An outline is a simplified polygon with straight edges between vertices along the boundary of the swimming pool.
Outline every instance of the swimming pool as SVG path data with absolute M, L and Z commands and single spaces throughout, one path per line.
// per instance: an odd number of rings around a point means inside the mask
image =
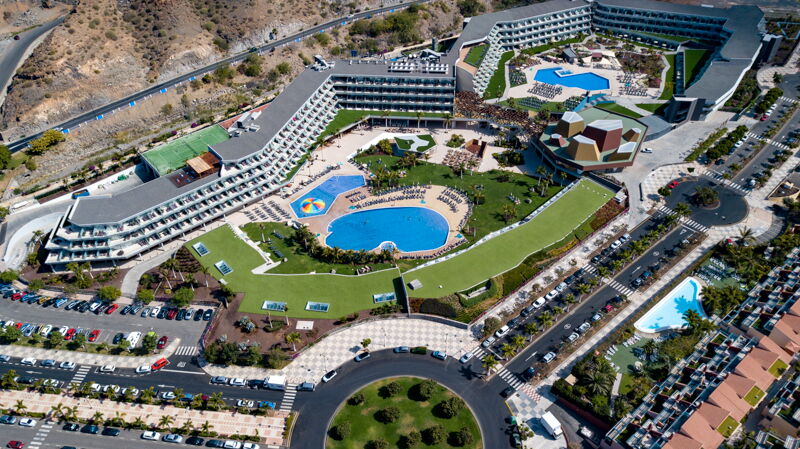
M 349 250 L 372 250 L 387 242 L 391 242 L 402 252 L 411 252 L 435 249 L 445 244 L 449 229 L 446 219 L 439 213 L 430 209 L 421 207 L 398 207 L 366 210 L 347 214 L 332 221 L 328 228 L 329 234 L 325 241 L 326 245 Z
M 687 324 L 683 317 L 684 313 L 689 310 L 695 310 L 701 317 L 707 318 L 699 298 L 700 286 L 696 278 L 689 277 L 671 291 L 633 325 L 637 330 L 647 333 L 655 333 L 667 330 L 680 329 Z
M 291 207 L 298 218 L 322 215 L 326 213 L 338 195 L 365 185 L 364 177 L 360 175 L 338 175 L 331 177 L 318 186 L 302 195 L 301 197 L 291 203 Z
M 604 90 L 609 88 L 609 83 L 608 79 L 591 72 L 576 74 L 571 73 L 569 70 L 565 70 L 560 67 L 546 69 L 541 69 L 536 72 L 533 80 L 553 85 L 560 85 L 566 87 L 574 87 L 589 91 Z

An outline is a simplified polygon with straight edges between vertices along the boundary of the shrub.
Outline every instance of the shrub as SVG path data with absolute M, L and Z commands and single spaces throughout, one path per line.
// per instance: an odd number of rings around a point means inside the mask
M 490 335 L 499 329 L 501 325 L 501 323 L 499 319 L 495 317 L 489 317 L 484 321 L 484 325 L 481 331 L 482 337 L 486 337 Z
M 119 288 L 112 286 L 105 286 L 98 289 L 98 297 L 103 300 L 107 301 L 111 301 L 115 300 L 121 296 L 121 292 Z
M 401 392 L 402 388 L 397 382 L 392 382 L 382 387 L 380 392 L 381 396 L 385 398 L 389 398 L 395 396 Z
M 351 426 L 349 422 L 344 422 L 335 426 L 330 429 L 329 434 L 333 439 L 341 441 L 349 437 L 351 433 Z
M 427 379 L 413 386 L 412 389 L 413 389 L 412 393 L 413 399 L 422 401 L 426 401 L 431 398 L 436 391 L 438 385 L 434 381 Z
M 386 424 L 392 423 L 396 421 L 400 418 L 401 413 L 398 407 L 391 406 L 384 409 L 377 411 L 375 417 L 379 422 Z
M 465 406 L 464 401 L 457 397 L 452 397 L 443 401 L 438 404 L 438 411 L 441 416 L 447 419 L 455 417 Z
M 423 430 L 422 435 L 423 441 L 428 445 L 435 445 L 441 443 L 445 438 L 445 430 L 443 426 L 438 424 Z
M 434 298 L 429 298 L 424 300 L 420 306 L 420 313 L 442 316 L 449 318 L 453 318 L 457 316 L 457 312 L 452 305 L 442 302 Z
M 458 447 L 462 447 L 468 445 L 472 443 L 474 439 L 470 431 L 467 427 L 463 427 L 455 432 L 451 433 L 449 440 L 450 445 Z
M 363 394 L 361 393 L 356 393 L 348 399 L 348 404 L 354 406 L 359 405 L 365 402 L 365 398 Z
M 415 447 L 419 445 L 422 439 L 421 434 L 416 431 L 411 431 L 408 435 L 401 438 L 401 447 L 408 449 Z
M 370 449 L 386 449 L 390 446 L 389 445 L 387 441 L 383 439 L 375 439 L 377 440 L 372 440 L 368 442 L 367 447 Z

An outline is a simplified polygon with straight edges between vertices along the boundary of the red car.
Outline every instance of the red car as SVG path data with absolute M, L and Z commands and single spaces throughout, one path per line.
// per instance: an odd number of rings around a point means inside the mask
M 24 443 L 20 441 L 12 440 L 7 443 L 7 447 L 11 449 L 21 449 L 24 447 Z
M 178 310 L 176 309 L 171 309 L 167 314 L 166 318 L 170 320 L 174 319 L 178 312 Z
M 168 341 L 168 337 L 167 336 L 163 336 L 158 340 L 157 345 L 157 349 L 162 349 L 166 346 Z
M 12 300 L 15 301 L 21 299 L 23 296 L 23 294 L 18 292 L 18 293 L 13 294 L 11 297 Z
M 89 333 L 88 340 L 89 342 L 93 342 L 96 341 L 100 334 L 100 330 L 99 330 L 96 329 Z
M 111 315 L 109 314 L 111 314 L 119 307 L 118 304 L 112 304 L 105 310 L 105 314 Z
M 166 358 L 162 358 L 158 360 L 151 366 L 151 370 L 154 371 L 160 370 L 169 364 L 169 362 Z
M 607 313 L 611 312 L 613 308 L 612 305 L 608 304 L 606 304 L 603 308 L 603 310 Z
M 72 339 L 74 336 L 76 332 L 76 329 L 74 328 L 69 328 L 67 332 L 64 337 L 64 339 L 68 341 Z
M 677 181 L 673 181 L 668 184 L 668 188 L 673 189 L 679 185 L 679 182 Z
M 17 322 L 19 323 L 15 323 L 14 326 L 18 329 L 22 329 L 20 328 L 24 325 L 23 324 L 22 322 Z
M 760 119 L 762 121 L 766 121 L 769 117 L 769 115 L 765 114 L 764 113 Z

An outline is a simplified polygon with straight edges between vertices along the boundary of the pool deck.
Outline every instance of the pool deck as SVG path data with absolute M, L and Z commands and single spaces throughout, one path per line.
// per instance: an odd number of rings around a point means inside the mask
M 565 70 L 569 70 L 574 74 L 578 74 L 590 72 L 606 78 L 609 82 L 609 89 L 596 91 L 592 91 L 592 95 L 600 93 L 604 93 L 611 97 L 635 98 L 637 101 L 649 99 L 657 99 L 661 92 L 661 88 L 651 88 L 647 90 L 647 96 L 635 96 L 621 95 L 620 90 L 621 84 L 616 78 L 624 73 L 620 70 L 615 70 L 603 68 L 592 68 L 564 62 L 555 63 L 543 61 L 541 63 L 527 67 L 522 70 L 526 77 L 526 84 L 509 88 L 507 97 L 522 98 L 534 96 L 549 101 L 562 102 L 573 96 L 585 96 L 586 90 L 579 88 L 560 86 L 563 88 L 562 93 L 551 99 L 537 96 L 528 92 L 533 84 L 535 74 L 538 70 L 559 67 Z

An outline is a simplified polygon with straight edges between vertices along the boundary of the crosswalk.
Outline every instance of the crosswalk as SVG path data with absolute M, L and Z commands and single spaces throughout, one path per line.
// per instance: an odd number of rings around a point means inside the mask
M 796 104 L 794 103 L 798 103 L 798 100 L 783 96 L 782 95 L 779 99 L 785 102 Z
M 92 367 L 91 365 L 80 365 L 77 370 L 70 383 L 79 384 L 83 383 L 84 380 L 90 371 L 91 371 Z
M 633 290 L 625 286 L 617 281 L 613 279 L 607 279 L 605 283 L 611 287 L 624 295 L 629 296 L 635 292 Z
M 683 224 L 687 227 L 695 231 L 699 232 L 704 233 L 708 232 L 709 228 L 709 227 L 703 225 L 695 221 L 690 219 L 686 219 Z
M 291 412 L 293 404 L 297 394 L 296 385 L 288 385 L 280 404 L 280 411 Z
M 174 355 L 193 356 L 198 355 L 200 351 L 198 347 L 196 346 L 179 346 L 176 351 Z
M 714 170 L 706 168 L 703 174 L 712 178 L 716 181 L 720 182 L 726 186 L 744 193 L 749 193 L 749 190 L 737 183 L 728 179 L 725 179 L 722 174 Z
M 534 387 L 523 381 L 516 375 L 512 373 L 503 366 L 501 366 L 497 371 L 497 375 L 516 391 L 522 391 L 532 399 L 538 402 L 541 398 L 541 397 Z
M 791 148 L 786 145 L 760 135 L 759 135 L 749 131 L 745 133 L 746 136 L 757 139 L 762 140 L 770 145 L 771 145 L 784 150 L 790 150 Z
M 42 424 L 39 428 L 36 433 L 33 437 L 31 442 L 28 444 L 28 448 L 33 449 L 37 449 L 43 444 L 52 428 L 53 428 L 53 424 L 49 422 L 42 422 Z

